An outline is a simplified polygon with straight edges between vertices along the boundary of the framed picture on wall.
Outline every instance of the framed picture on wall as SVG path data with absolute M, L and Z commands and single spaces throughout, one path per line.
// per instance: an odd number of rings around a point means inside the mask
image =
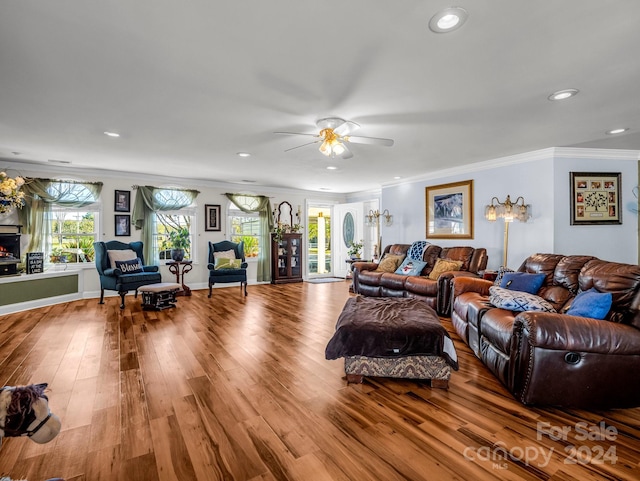
M 221 231 L 221 220 L 220 205 L 205 204 L 205 231 Z
M 114 210 L 117 212 L 130 212 L 130 191 L 124 190 L 115 190 L 115 197 Z
M 621 183 L 621 173 L 570 172 L 571 190 L 571 208 L 570 225 L 593 225 L 622 224 L 622 218 L 620 193 Z
M 426 239 L 473 239 L 473 180 L 465 181 L 426 187 Z
M 115 236 L 131 236 L 131 230 L 130 215 L 115 215 Z

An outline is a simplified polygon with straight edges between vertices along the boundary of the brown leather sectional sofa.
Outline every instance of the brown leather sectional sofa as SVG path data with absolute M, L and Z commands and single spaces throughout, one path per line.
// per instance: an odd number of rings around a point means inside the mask
M 453 325 L 460 336 L 518 400 L 526 404 L 552 405 L 588 408 L 619 408 L 640 406 L 640 266 L 610 262 L 587 256 L 566 256 L 554 254 L 535 254 L 526 259 L 517 271 L 532 273 L 544 273 L 546 277 L 537 295 L 549 302 L 557 312 L 516 312 L 494 307 L 489 302 L 489 289 L 493 282 L 481 279 L 457 278 L 452 281 L 453 297 L 451 318 Z M 585 291 L 594 287 L 598 291 L 612 294 L 612 306 L 605 320 L 563 314 L 579 291 Z
M 450 282 L 452 278 L 464 276 L 479 277 L 478 273 L 486 268 L 488 256 L 485 248 L 459 247 L 450 247 L 444 248 L 430 243 L 423 252 L 423 260 L 426 264 L 419 276 L 409 276 L 387 272 L 376 271 L 378 264 L 370 262 L 355 262 L 352 267 L 354 292 L 361 295 L 377 297 L 413 297 L 423 300 L 441 315 L 449 316 L 451 303 L 450 296 Z M 438 259 L 461 261 L 462 265 L 459 271 L 449 271 L 441 274 L 436 281 L 427 277 L 435 265 Z M 406 255 L 411 246 L 410 244 L 393 244 L 386 247 L 383 254 Z

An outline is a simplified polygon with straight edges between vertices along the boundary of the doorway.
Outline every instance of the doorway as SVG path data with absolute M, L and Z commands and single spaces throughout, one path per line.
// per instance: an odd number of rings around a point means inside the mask
M 329 277 L 333 276 L 332 260 L 332 205 L 313 204 L 309 203 L 307 209 L 307 244 L 308 274 L 309 278 L 318 277 Z

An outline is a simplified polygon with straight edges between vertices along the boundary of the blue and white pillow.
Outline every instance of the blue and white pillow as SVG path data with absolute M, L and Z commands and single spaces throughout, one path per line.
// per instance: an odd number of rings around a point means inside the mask
M 530 311 L 557 312 L 553 306 L 544 299 L 536 295 L 521 291 L 516 291 L 494 286 L 489 287 L 490 296 L 489 301 L 493 306 L 504 309 L 517 312 Z
M 396 269 L 395 274 L 410 276 L 419 276 L 426 265 L 426 262 L 419 260 L 412 259 L 407 257 L 400 266 Z
M 119 261 L 115 261 L 116 268 L 120 269 L 123 274 L 130 274 L 139 273 L 144 271 L 141 259 L 137 258 L 132 260 Z
M 412 244 L 407 253 L 407 258 L 422 261 L 424 252 L 430 243 L 427 241 L 416 241 L 412 243 Z

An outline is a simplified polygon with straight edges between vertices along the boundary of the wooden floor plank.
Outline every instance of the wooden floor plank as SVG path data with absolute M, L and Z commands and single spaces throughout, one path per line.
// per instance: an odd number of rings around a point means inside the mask
M 449 319 L 442 320 L 457 347 L 460 369 L 452 373 L 448 390 L 432 388 L 424 381 L 365 378 L 364 384 L 346 384 L 343 360 L 326 361 L 323 354 L 343 305 L 349 296 L 347 283 L 252 285 L 246 298 L 236 286 L 217 289 L 209 300 L 207 290 L 194 290 L 192 296 L 179 298 L 176 308 L 162 311 L 142 311 L 139 300 L 127 295 L 126 309 L 119 310 L 119 299 L 111 296 L 101 306 L 94 298 L 0 316 L 0 377 L 6 384 L 49 382 L 50 405 L 64 423 L 59 437 L 41 446 L 25 438 L 6 438 L 0 449 L 0 474 L 37 481 L 60 475 L 70 481 L 204 481 L 217 480 L 252 481 L 299 480 L 303 481 L 510 480 L 640 480 L 640 408 L 605 411 L 593 411 L 525 406 L 517 402 L 456 334 Z M 579 425 L 594 428 L 600 424 L 616 430 L 614 439 L 581 439 Z M 555 439 L 539 430 L 541 425 L 569 431 L 564 439 Z M 600 447 L 611 449 L 615 458 L 596 459 Z

